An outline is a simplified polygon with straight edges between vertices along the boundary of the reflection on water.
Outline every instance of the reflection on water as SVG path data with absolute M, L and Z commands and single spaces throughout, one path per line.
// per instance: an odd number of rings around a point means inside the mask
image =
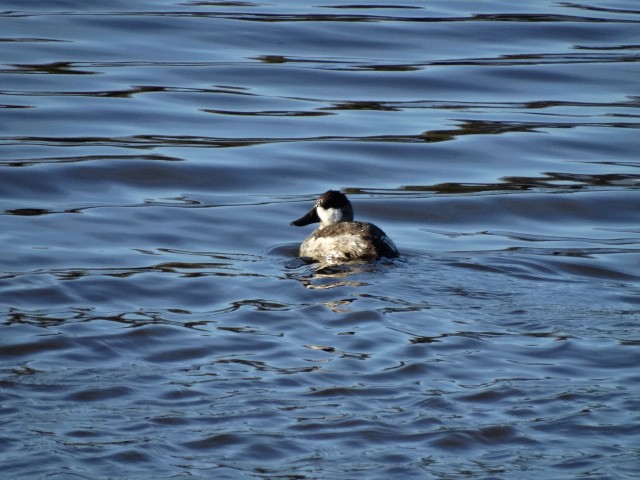
M 8 1 L 0 14 L 0 215 L 0 344 L 0 409 L 4 432 L 0 439 L 4 471 L 12 478 L 381 478 L 509 478 L 525 476 L 635 478 L 637 472 L 640 270 L 638 31 L 640 11 L 633 2 L 504 4 L 495 1 L 338 4 L 299 2 L 74 2 L 42 4 Z M 361 220 L 375 222 L 395 240 L 403 257 L 366 264 L 319 266 L 295 257 L 306 232 L 287 225 L 303 207 L 329 188 L 345 190 Z

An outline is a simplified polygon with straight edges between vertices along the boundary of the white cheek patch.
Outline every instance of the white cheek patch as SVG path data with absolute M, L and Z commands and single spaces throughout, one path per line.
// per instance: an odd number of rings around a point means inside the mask
M 342 210 L 333 208 L 325 209 L 319 206 L 317 209 L 318 216 L 320 217 L 322 225 L 332 224 L 342 222 L 347 220 L 345 215 Z

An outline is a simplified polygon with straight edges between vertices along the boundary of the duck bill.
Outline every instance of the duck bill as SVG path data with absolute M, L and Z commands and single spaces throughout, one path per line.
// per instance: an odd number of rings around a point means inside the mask
M 304 226 L 313 223 L 320 222 L 320 219 L 318 215 L 315 206 L 307 214 L 300 218 L 296 220 L 291 222 L 291 225 L 298 226 Z

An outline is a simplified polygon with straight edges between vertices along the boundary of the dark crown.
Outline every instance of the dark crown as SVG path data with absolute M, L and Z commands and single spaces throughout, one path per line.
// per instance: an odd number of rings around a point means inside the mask
M 350 205 L 348 198 L 341 192 L 333 190 L 329 190 L 321 195 L 318 200 L 317 205 L 326 208 L 335 208 L 339 209 Z

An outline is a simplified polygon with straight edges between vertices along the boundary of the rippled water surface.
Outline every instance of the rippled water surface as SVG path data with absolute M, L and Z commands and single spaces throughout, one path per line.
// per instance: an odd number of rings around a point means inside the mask
M 426 479 L 637 478 L 640 465 L 640 10 L 636 0 L 578 2 L 436 1 L 365 2 L 33 1 L 7 0 L 0 7 L 0 455 L 6 478 Z M 369 264 L 322 267 L 297 260 L 297 246 L 312 229 L 288 226 L 309 209 L 318 192 L 344 188 L 360 218 L 380 225 L 397 243 L 402 258 Z

